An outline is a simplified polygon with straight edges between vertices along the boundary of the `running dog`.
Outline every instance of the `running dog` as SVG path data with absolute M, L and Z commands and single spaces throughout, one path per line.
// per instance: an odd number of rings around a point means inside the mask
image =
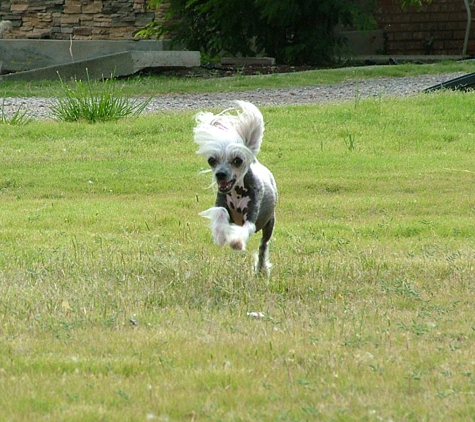
M 269 242 L 272 236 L 275 222 L 275 208 L 277 201 L 277 186 L 270 170 L 258 162 L 256 156 L 260 150 L 264 131 L 264 123 L 262 114 L 255 105 L 244 101 L 236 101 L 234 107 L 217 114 L 202 112 L 196 116 L 196 126 L 194 130 L 194 140 L 199 146 L 197 153 L 206 159 L 213 173 L 213 184 L 217 184 L 217 196 L 214 207 L 200 213 L 200 215 L 211 220 L 210 224 L 212 235 L 216 244 L 222 246 L 226 244 L 235 250 L 244 251 L 249 238 L 256 232 L 262 230 L 262 235 L 257 256 L 255 269 L 257 273 L 269 274 L 271 265 L 269 261 Z

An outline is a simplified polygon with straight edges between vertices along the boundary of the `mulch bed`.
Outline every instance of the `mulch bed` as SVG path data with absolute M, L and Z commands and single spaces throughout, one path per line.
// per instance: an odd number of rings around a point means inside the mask
M 159 75 L 188 78 L 207 78 L 226 77 L 240 75 L 248 76 L 249 75 L 263 75 L 281 73 L 285 73 L 298 72 L 317 69 L 317 67 L 309 66 L 270 65 L 255 65 L 233 66 L 227 65 L 225 66 L 216 64 L 218 65 L 208 65 L 190 68 L 157 68 L 144 70 L 140 73 L 147 75 Z

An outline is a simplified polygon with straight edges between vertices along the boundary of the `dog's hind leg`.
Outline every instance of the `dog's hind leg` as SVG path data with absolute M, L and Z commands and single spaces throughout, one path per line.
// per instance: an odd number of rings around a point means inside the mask
M 274 227 L 275 220 L 273 216 L 268 222 L 262 229 L 262 236 L 259 247 L 255 269 L 257 273 L 262 273 L 269 276 L 270 269 L 272 265 L 269 260 L 269 242 L 272 236 Z

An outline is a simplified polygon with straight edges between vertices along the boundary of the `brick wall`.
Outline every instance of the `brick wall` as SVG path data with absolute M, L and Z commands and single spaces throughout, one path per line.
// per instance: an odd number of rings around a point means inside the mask
M 159 19 L 163 16 L 163 11 L 154 12 L 146 8 L 146 0 L 112 0 L 108 1 L 94 0 L 17 0 L 6 1 L 0 0 L 0 20 L 10 20 L 13 24 L 13 31 L 5 35 L 5 38 L 93 39 L 98 40 L 110 40 L 131 39 L 136 32 L 150 22 Z
M 386 41 L 386 50 L 388 54 L 393 55 L 401 54 L 408 55 L 421 55 L 425 54 L 440 55 L 461 55 L 463 46 L 467 21 L 467 15 L 463 0 L 432 0 L 431 4 L 426 4 L 420 9 L 414 7 L 402 9 L 399 0 L 379 0 L 375 15 L 380 28 L 384 30 Z M 475 53 L 475 31 L 471 31 L 470 39 L 473 39 L 467 52 L 471 54 Z

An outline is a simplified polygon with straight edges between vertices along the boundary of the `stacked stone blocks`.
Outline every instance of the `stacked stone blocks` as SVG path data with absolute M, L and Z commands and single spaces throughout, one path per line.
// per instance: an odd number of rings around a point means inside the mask
M 117 40 L 132 39 L 137 31 L 143 28 L 149 23 L 163 17 L 163 10 L 157 11 L 147 8 L 147 0 L 48 0 L 44 1 L 36 0 L 14 0 L 8 1 L 0 0 L 0 20 L 10 20 L 13 24 L 13 30 L 7 38 L 56 39 L 60 40 L 71 39 Z

